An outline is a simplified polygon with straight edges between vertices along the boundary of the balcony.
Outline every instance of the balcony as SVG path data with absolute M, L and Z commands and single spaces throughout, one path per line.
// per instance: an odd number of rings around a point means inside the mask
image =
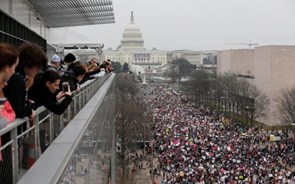
M 0 147 L 3 155 L 11 155 L 9 160 L 4 156 L 4 162 L 8 162 L 9 164 L 0 165 L 7 175 L 7 177 L 12 174 L 13 183 L 28 184 L 53 183 L 109 183 L 111 176 L 115 177 L 115 172 L 113 172 L 115 167 L 115 147 L 114 126 L 115 110 L 114 79 L 115 74 L 110 74 L 100 78 L 88 82 L 81 86 L 81 92 L 77 93 L 68 109 L 61 116 L 53 114 L 43 107 L 38 108 L 36 114 L 33 125 L 21 134 L 18 134 L 17 127 L 27 123 L 28 119 L 18 119 L 0 131 L 0 136 L 6 134 L 10 134 L 11 141 Z M 27 152 L 27 159 L 22 155 Z M 25 151 L 26 144 L 29 150 Z M 19 148 L 24 149 L 21 152 Z

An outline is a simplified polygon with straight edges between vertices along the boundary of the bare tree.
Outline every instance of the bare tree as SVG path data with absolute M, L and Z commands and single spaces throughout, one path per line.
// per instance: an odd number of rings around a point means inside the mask
M 194 67 L 186 60 L 182 58 L 180 59 L 173 60 L 168 69 L 164 72 L 164 76 L 170 78 L 172 83 L 179 82 L 181 79 L 181 77 L 186 77 L 193 71 Z
M 217 90 L 221 91 L 219 96 L 221 96 L 225 99 L 226 103 L 225 104 L 225 108 L 229 108 L 230 110 L 235 112 L 243 116 L 245 115 L 251 119 L 251 124 L 256 119 L 265 116 L 268 110 L 268 106 L 270 102 L 266 95 L 261 92 L 256 86 L 252 84 L 246 79 L 237 77 L 237 74 L 228 72 L 218 77 L 217 81 L 218 85 Z
M 190 92 L 194 96 L 197 101 L 200 101 L 200 97 L 203 96 L 204 96 L 208 93 L 210 84 L 210 74 L 202 70 L 196 70 L 189 75 L 189 80 L 181 83 L 185 90 Z M 197 97 L 199 98 L 196 98 Z
M 176 82 L 180 81 L 181 77 L 180 72 L 179 74 L 179 69 L 174 65 L 170 65 L 170 67 L 164 72 L 164 76 L 168 78 L 170 78 L 170 79 L 172 83 L 176 83 Z
M 141 139 L 141 131 L 139 131 L 142 127 L 143 112 L 140 106 L 136 102 L 135 96 L 137 91 L 136 86 L 133 79 L 131 80 L 132 77 L 128 74 L 122 74 L 117 75 L 116 80 L 117 97 L 116 98 L 116 129 L 117 141 L 120 145 L 120 149 L 118 155 L 118 163 L 117 168 L 119 169 L 118 174 L 118 182 L 123 184 L 132 182 L 132 177 L 128 177 L 129 173 L 128 167 L 130 166 L 131 162 L 130 158 L 130 154 L 135 152 L 136 148 L 136 142 Z
M 189 75 L 193 70 L 194 69 L 192 64 L 189 63 L 186 59 L 180 58 L 181 59 L 177 59 L 172 61 L 172 65 L 173 65 L 177 67 L 179 72 L 181 76 L 185 77 Z
M 231 114 L 231 117 L 233 112 L 238 113 L 239 113 L 238 109 L 240 109 L 238 107 L 242 106 L 239 99 L 240 99 L 241 95 L 238 89 L 239 83 L 238 79 L 235 74 L 231 72 L 227 72 L 217 77 L 216 83 L 212 83 L 214 86 L 211 85 L 211 89 L 213 89 L 216 97 L 217 95 L 218 107 L 218 111 L 219 109 L 219 105 L 221 101 L 225 101 L 224 106 L 225 104 L 225 108 L 228 108 Z
M 284 124 L 288 124 L 295 123 L 295 87 L 294 87 L 290 89 L 285 89 L 281 91 L 280 95 L 277 96 L 275 100 L 277 103 L 277 108 L 279 113 L 278 117 L 280 121 Z
M 250 116 L 254 116 L 252 118 L 256 119 L 261 117 L 265 117 L 266 116 L 268 111 L 268 107 L 270 103 L 270 101 L 266 95 L 261 92 L 262 91 L 258 89 L 257 86 L 253 85 L 251 85 L 251 89 L 250 98 L 253 98 L 254 100 L 254 108 L 253 115 Z

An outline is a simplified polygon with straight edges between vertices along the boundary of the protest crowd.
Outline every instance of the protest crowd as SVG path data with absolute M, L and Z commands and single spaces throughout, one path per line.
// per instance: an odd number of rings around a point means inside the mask
M 285 131 L 260 131 L 254 128 L 244 126 L 242 123 L 233 121 L 225 122 L 223 118 L 214 116 L 216 112 L 208 108 L 190 103 L 186 95 L 181 92 L 174 93 L 172 89 L 168 87 L 149 87 L 141 87 L 141 95 L 150 111 L 152 112 L 155 125 L 155 130 L 152 143 L 153 151 L 154 156 L 159 158 L 162 181 L 165 184 L 193 184 L 216 183 L 228 183 L 232 184 L 239 183 L 274 183 L 278 184 L 291 183 L 295 183 L 294 158 L 295 145 L 294 134 L 291 130 Z M 269 141 L 270 134 L 274 134 L 281 137 L 281 141 Z

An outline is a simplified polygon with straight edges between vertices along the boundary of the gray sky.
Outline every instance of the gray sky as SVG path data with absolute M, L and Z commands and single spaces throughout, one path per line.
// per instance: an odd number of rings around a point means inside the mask
M 218 50 L 234 48 L 249 48 L 248 45 L 237 45 L 229 43 L 257 43 L 260 45 L 295 45 L 295 0 L 113 0 L 113 3 L 116 23 L 114 24 L 87 26 L 68 28 L 68 30 L 73 31 L 76 36 L 68 38 L 65 36 L 59 39 L 59 42 L 95 42 L 104 43 L 106 48 L 112 47 L 114 49 L 119 45 L 125 28 L 129 24 L 131 11 L 134 12 L 135 23 L 139 26 L 142 33 L 146 48 L 150 49 L 154 47 L 164 50 L 188 49 L 195 50 Z

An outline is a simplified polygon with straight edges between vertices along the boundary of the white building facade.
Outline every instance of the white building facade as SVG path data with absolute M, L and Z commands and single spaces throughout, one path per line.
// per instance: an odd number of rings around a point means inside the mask
M 122 35 L 121 44 L 116 50 L 109 49 L 103 51 L 105 59 L 109 59 L 115 62 L 119 62 L 122 64 L 126 63 L 141 66 L 146 69 L 152 69 L 167 64 L 167 52 L 165 51 L 154 49 L 150 50 L 146 50 L 144 46 L 144 40 L 141 33 L 140 29 L 134 22 L 134 17 L 132 11 L 129 25 L 127 25 Z
M 175 51 L 171 51 L 168 55 L 168 63 L 172 62 L 172 61 L 177 59 L 181 59 L 181 58 L 186 60 L 191 64 L 197 67 L 208 67 L 212 68 L 213 66 L 214 68 L 216 67 L 217 59 L 217 51 L 212 50 L 208 51 L 203 51 L 185 50 L 173 50 Z M 169 56 L 170 53 L 170 58 Z

